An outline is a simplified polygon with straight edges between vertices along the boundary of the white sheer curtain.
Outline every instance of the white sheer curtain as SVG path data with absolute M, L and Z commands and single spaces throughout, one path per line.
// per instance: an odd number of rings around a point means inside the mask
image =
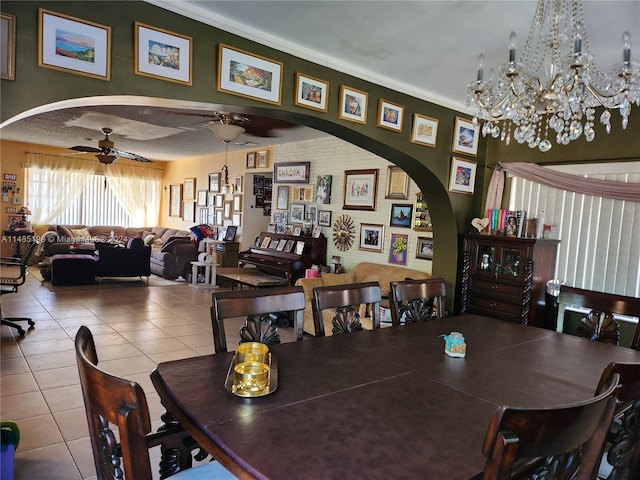
M 133 224 L 143 226 L 153 225 L 157 223 L 160 206 L 162 175 L 162 171 L 158 169 L 113 163 L 106 168 L 105 173 L 110 187 L 124 208 L 133 220 Z
M 28 153 L 27 157 L 29 165 L 27 172 L 29 189 L 28 194 L 28 206 L 32 213 L 31 222 L 34 227 L 46 225 L 50 223 L 67 208 L 68 203 L 82 193 L 88 181 L 90 175 L 94 174 L 96 170 L 96 160 L 87 160 L 71 156 L 34 153 Z

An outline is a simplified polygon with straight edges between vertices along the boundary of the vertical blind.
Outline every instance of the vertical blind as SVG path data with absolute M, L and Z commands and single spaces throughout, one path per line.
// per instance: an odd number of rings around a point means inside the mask
M 506 181 L 510 191 L 508 208 L 512 210 L 525 210 L 530 218 L 537 217 L 544 211 L 544 224 L 557 227 L 557 236 L 560 240 L 555 277 L 574 287 L 635 297 L 640 297 L 640 204 L 636 202 L 617 200 L 571 192 L 549 187 L 517 177 L 511 177 Z M 640 184 L 640 161 L 619 163 L 554 166 L 547 168 L 587 177 L 619 182 Z

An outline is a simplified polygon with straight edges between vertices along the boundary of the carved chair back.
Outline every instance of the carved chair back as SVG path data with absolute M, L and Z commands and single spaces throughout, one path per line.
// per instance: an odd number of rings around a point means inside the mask
M 492 417 L 483 446 L 483 452 L 487 458 L 483 476 L 483 480 L 503 480 L 515 478 L 527 473 L 526 478 L 544 478 L 585 480 L 593 478 L 598 467 L 607 432 L 614 414 L 616 402 L 615 395 L 619 379 L 619 375 L 612 375 L 601 394 L 582 402 L 556 407 L 535 409 L 500 407 Z M 545 458 L 544 463 L 535 460 Z
M 160 478 L 170 477 L 176 480 L 183 480 L 207 478 L 222 480 L 236 478 L 217 461 L 211 461 L 192 468 L 193 451 L 197 450 L 196 459 L 203 460 L 208 456 L 168 412 L 161 416 L 165 423 L 156 433 L 151 433 L 151 424 L 147 401 L 143 390 L 137 383 L 111 375 L 98 367 L 98 359 L 92 334 L 87 327 L 81 326 L 75 337 L 75 350 L 94 460 L 98 480 L 121 480 L 126 479 L 153 480 L 149 449 L 160 445 L 161 458 L 158 467 Z M 117 427 L 120 439 L 118 444 L 112 428 Z
M 614 423 L 612 423 L 608 439 L 609 447 L 606 457 L 607 462 L 613 467 L 607 478 L 612 479 L 633 479 L 640 478 L 640 363 L 612 363 L 606 368 L 601 377 L 596 394 L 603 392 L 613 375 L 619 374 L 621 385 L 618 392 L 618 404 L 616 410 Z
M 329 309 L 336 309 L 333 318 L 333 335 L 348 333 L 363 330 L 357 310 L 361 304 L 371 304 L 371 313 L 372 325 L 374 329 L 380 328 L 380 311 L 381 291 L 378 282 L 359 283 L 314 288 L 313 293 L 312 309 L 315 331 L 315 335 L 319 337 L 325 336 L 325 330 L 322 312 Z
M 391 282 L 390 285 L 389 295 L 392 325 L 400 325 L 404 315 L 404 323 L 412 323 L 426 320 L 434 318 L 441 318 L 445 316 L 444 305 L 444 300 L 446 296 L 446 290 L 444 278 L 430 278 L 432 279 L 411 280 Z
M 296 342 L 303 339 L 303 322 L 305 303 L 303 288 L 299 286 L 291 287 L 278 287 L 253 290 L 244 290 L 217 292 L 212 293 L 211 316 L 214 340 L 214 349 L 216 353 L 228 351 L 225 331 L 224 320 L 239 317 L 246 317 L 244 325 L 240 331 L 240 342 L 250 341 L 264 343 L 268 345 L 280 342 L 276 321 L 273 314 L 284 312 L 292 312 Z
M 613 318 L 613 314 L 619 314 L 640 318 L 640 299 L 631 297 L 582 289 L 563 285 L 560 289 L 558 301 L 558 323 L 560 331 L 564 322 L 565 309 L 569 306 L 588 308 L 593 312 L 584 318 L 578 328 L 577 334 L 590 339 L 618 345 L 619 341 L 619 323 Z M 640 321 L 634 335 L 631 347 L 640 350 Z

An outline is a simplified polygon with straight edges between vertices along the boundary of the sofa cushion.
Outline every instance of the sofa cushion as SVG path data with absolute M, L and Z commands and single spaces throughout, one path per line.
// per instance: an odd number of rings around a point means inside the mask
M 74 237 L 73 233 L 70 229 L 63 225 L 57 225 L 56 227 L 56 231 L 59 237 L 62 237 L 66 240 L 62 240 L 65 241 L 72 242 Z
M 408 277 L 415 279 L 427 279 L 432 277 L 426 272 L 402 267 L 364 262 L 359 262 L 352 270 L 354 277 L 354 283 L 375 282 L 379 283 L 382 297 L 389 297 L 390 282 L 397 281 L 401 281 Z
M 152 234 L 147 234 L 143 239 L 144 244 L 150 246 L 154 244 L 156 236 Z
M 74 229 L 70 229 L 72 234 L 72 237 L 77 241 L 84 241 L 88 242 L 91 241 L 92 237 L 91 233 L 90 233 L 88 228 L 84 227 L 86 228 Z
M 323 277 L 309 278 L 301 278 L 296 281 L 295 286 L 302 286 L 304 294 L 305 300 L 310 301 L 313 297 L 313 288 L 323 286 L 323 281 L 324 275 Z
M 338 274 L 323 273 L 321 278 L 323 279 L 323 286 L 331 286 L 347 284 L 354 283 L 354 275 L 352 271 L 350 272 Z
M 145 245 L 144 241 L 140 238 L 136 237 L 132 238 L 130 238 L 127 243 L 127 249 L 132 249 L 144 247 Z

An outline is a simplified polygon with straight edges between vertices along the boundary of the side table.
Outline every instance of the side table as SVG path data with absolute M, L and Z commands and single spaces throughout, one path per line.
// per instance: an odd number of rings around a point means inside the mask
M 192 267 L 192 277 L 191 286 L 200 286 L 217 287 L 216 282 L 216 270 L 217 264 L 197 261 L 191 261 Z M 199 272 L 200 268 L 204 268 L 204 282 L 198 282 Z

